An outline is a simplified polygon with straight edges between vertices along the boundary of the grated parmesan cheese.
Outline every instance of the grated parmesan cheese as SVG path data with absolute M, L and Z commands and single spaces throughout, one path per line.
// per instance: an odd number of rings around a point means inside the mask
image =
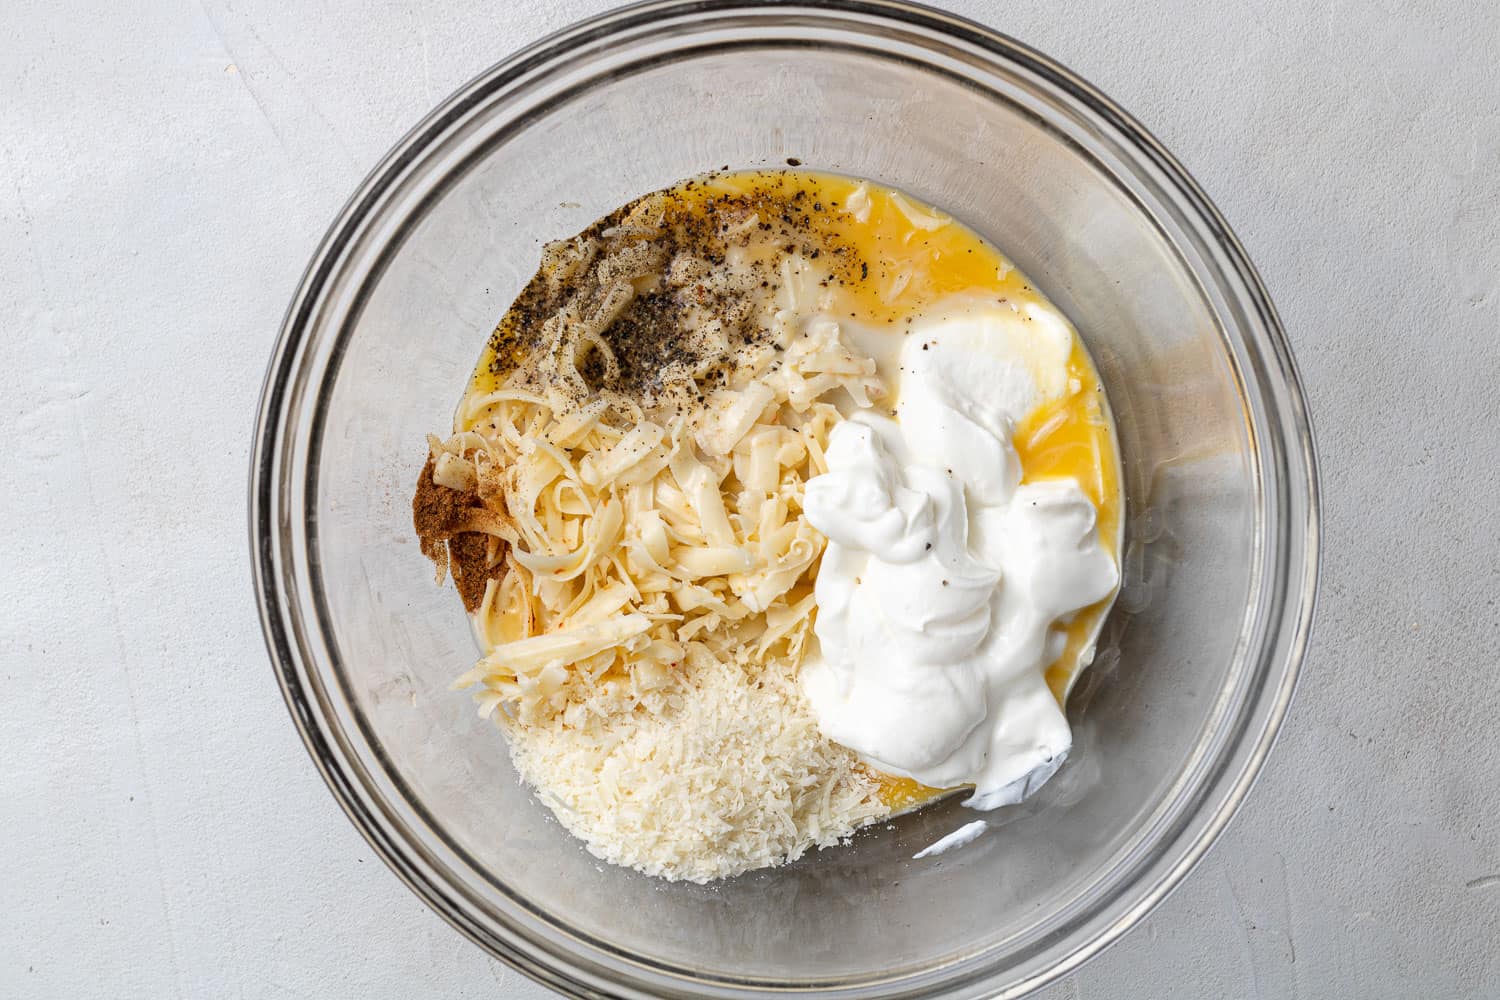
M 634 713 L 583 714 L 581 725 L 527 724 L 499 715 L 517 770 L 553 810 L 562 825 L 600 859 L 667 879 L 702 883 L 796 860 L 810 848 L 832 845 L 890 809 L 878 797 L 878 782 L 848 750 L 823 738 L 787 661 L 743 668 L 715 660 L 688 667 L 667 689 L 652 693 Z

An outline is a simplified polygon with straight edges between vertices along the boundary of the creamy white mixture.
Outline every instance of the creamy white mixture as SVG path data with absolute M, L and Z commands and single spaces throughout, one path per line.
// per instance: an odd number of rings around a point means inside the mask
M 988 828 L 988 823 L 983 820 L 976 820 L 964 825 L 914 854 L 912 860 L 919 860 L 962 847 L 978 839 Z
M 1098 542 L 1093 505 L 1073 479 L 1021 484 L 1020 462 L 1011 442 L 1015 425 L 1039 405 L 1069 390 L 1067 368 L 1073 334 L 1058 314 L 1033 304 L 1020 308 L 989 304 L 946 312 L 914 325 L 899 351 L 897 419 L 860 409 L 833 429 L 827 451 L 828 472 L 806 484 L 806 518 L 830 540 L 815 583 L 821 655 L 803 668 L 803 684 L 823 732 L 879 769 L 935 787 L 975 786 L 969 804 L 984 810 L 1021 801 L 1056 772 L 1072 744 L 1068 724 L 1044 679 L 1044 668 L 1061 653 L 1064 626 L 1074 613 L 1109 596 L 1118 582 L 1116 563 Z

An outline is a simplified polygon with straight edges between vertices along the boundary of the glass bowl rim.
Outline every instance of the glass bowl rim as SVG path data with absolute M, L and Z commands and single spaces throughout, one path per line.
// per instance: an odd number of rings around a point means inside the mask
M 338 802 L 378 855 L 434 911 L 493 956 L 554 989 L 580 996 L 611 988 L 629 995 L 677 995 L 685 983 L 725 997 L 789 984 L 694 978 L 669 965 L 652 968 L 625 954 L 615 965 L 592 963 L 510 925 L 489 929 L 465 908 L 465 890 L 409 837 L 370 784 L 343 735 L 327 725 L 333 714 L 315 671 L 302 615 L 281 583 L 296 555 L 286 556 L 281 518 L 303 509 L 289 495 L 288 409 L 308 387 L 305 348 L 321 329 L 315 317 L 345 254 L 400 178 L 470 110 L 556 70 L 584 46 L 639 45 L 655 28 L 686 16 L 736 18 L 769 27 L 794 16 L 818 18 L 850 30 L 880 24 L 886 31 L 920 32 L 961 46 L 967 55 L 1027 74 L 1052 89 L 1071 112 L 1087 115 L 1131 166 L 1151 171 L 1154 188 L 1219 272 L 1228 304 L 1244 312 L 1245 358 L 1234 360 L 1239 377 L 1247 366 L 1265 411 L 1263 427 L 1252 426 L 1252 450 L 1263 445 L 1270 454 L 1257 468 L 1257 526 L 1265 513 L 1265 471 L 1277 492 L 1271 503 L 1270 573 L 1261 573 L 1268 543 L 1257 548 L 1252 590 L 1270 598 L 1273 613 L 1243 627 L 1236 660 L 1253 644 L 1259 661 L 1249 667 L 1259 679 L 1238 716 L 1239 730 L 1222 732 L 1215 771 L 1199 777 L 1194 809 L 1185 802 L 1172 814 L 1176 829 L 1139 840 L 1153 850 L 1086 919 L 1076 922 L 1045 966 L 1003 990 L 1006 997 L 1029 992 L 1075 969 L 1131 928 L 1173 890 L 1216 840 L 1255 783 L 1291 703 L 1313 619 L 1319 560 L 1319 485 L 1311 423 L 1297 370 L 1269 293 L 1225 220 L 1185 169 L 1145 129 L 1101 92 L 1056 62 L 1007 36 L 951 14 L 899 0 L 835 0 L 818 4 L 737 0 L 649 0 L 579 21 L 503 59 L 444 99 L 379 162 L 345 205 L 315 252 L 286 314 L 266 373 L 252 445 L 248 514 L 254 585 L 268 653 L 300 737 Z M 850 983 L 845 995 L 931 995 L 931 991 L 997 986 L 981 952 L 937 969 L 939 981 L 910 983 L 899 993 L 882 992 L 880 980 Z M 336 362 L 320 384 L 318 404 L 337 368 Z

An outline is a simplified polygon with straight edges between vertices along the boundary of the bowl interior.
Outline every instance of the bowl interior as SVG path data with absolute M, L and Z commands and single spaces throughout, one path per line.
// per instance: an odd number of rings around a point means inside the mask
M 309 610 L 309 683 L 327 727 L 408 851 L 439 878 L 477 937 L 500 925 L 531 948 L 613 968 L 717 981 L 725 990 L 774 983 L 923 984 L 980 957 L 990 970 L 1019 966 L 1067 935 L 1129 881 L 1131 862 L 1152 849 L 1214 760 L 1245 697 L 1245 637 L 1253 616 L 1265 505 L 1255 425 L 1222 311 L 1154 206 L 1087 149 L 1020 70 L 986 77 L 912 41 L 792 24 L 784 33 L 684 27 L 668 42 L 581 53 L 536 94 L 501 91 L 454 114 L 445 136 L 410 165 L 380 224 L 346 248 L 309 340 L 306 383 L 292 389 L 284 530 L 295 536 L 293 598 Z M 1100 367 L 1120 431 L 1127 495 L 1125 585 L 1097 661 L 1071 702 L 1077 749 L 1058 777 L 974 844 L 932 860 L 912 861 L 913 853 L 974 816 L 953 801 L 877 827 L 795 864 L 706 887 L 664 883 L 599 863 L 518 783 L 499 732 L 448 686 L 477 653 L 452 588 L 438 589 L 412 535 L 409 500 L 429 431 L 443 433 L 486 335 L 535 266 L 542 241 L 570 234 L 629 198 L 709 167 L 778 165 L 790 156 L 811 167 L 878 179 L 950 211 L 1003 249 L 1075 322 Z

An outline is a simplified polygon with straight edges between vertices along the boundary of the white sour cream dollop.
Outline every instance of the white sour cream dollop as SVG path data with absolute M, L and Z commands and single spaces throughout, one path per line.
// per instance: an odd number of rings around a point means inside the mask
M 937 787 L 975 786 L 970 805 L 986 810 L 1022 800 L 1056 772 L 1072 744 L 1068 724 L 1044 679 L 1045 668 L 1060 652 L 1060 627 L 1073 613 L 1112 594 L 1119 578 L 1114 558 L 1098 544 L 1093 505 L 1073 479 L 1020 484 L 1020 463 L 1011 442 L 1014 425 L 1039 404 L 1065 391 L 1072 332 L 1054 313 L 1030 304 L 1021 313 L 1005 307 L 964 311 L 914 325 L 900 352 L 896 421 L 863 409 L 832 429 L 827 455 L 828 472 L 807 483 L 805 515 L 829 540 L 816 581 L 818 655 L 801 674 L 822 731 L 881 770 Z

